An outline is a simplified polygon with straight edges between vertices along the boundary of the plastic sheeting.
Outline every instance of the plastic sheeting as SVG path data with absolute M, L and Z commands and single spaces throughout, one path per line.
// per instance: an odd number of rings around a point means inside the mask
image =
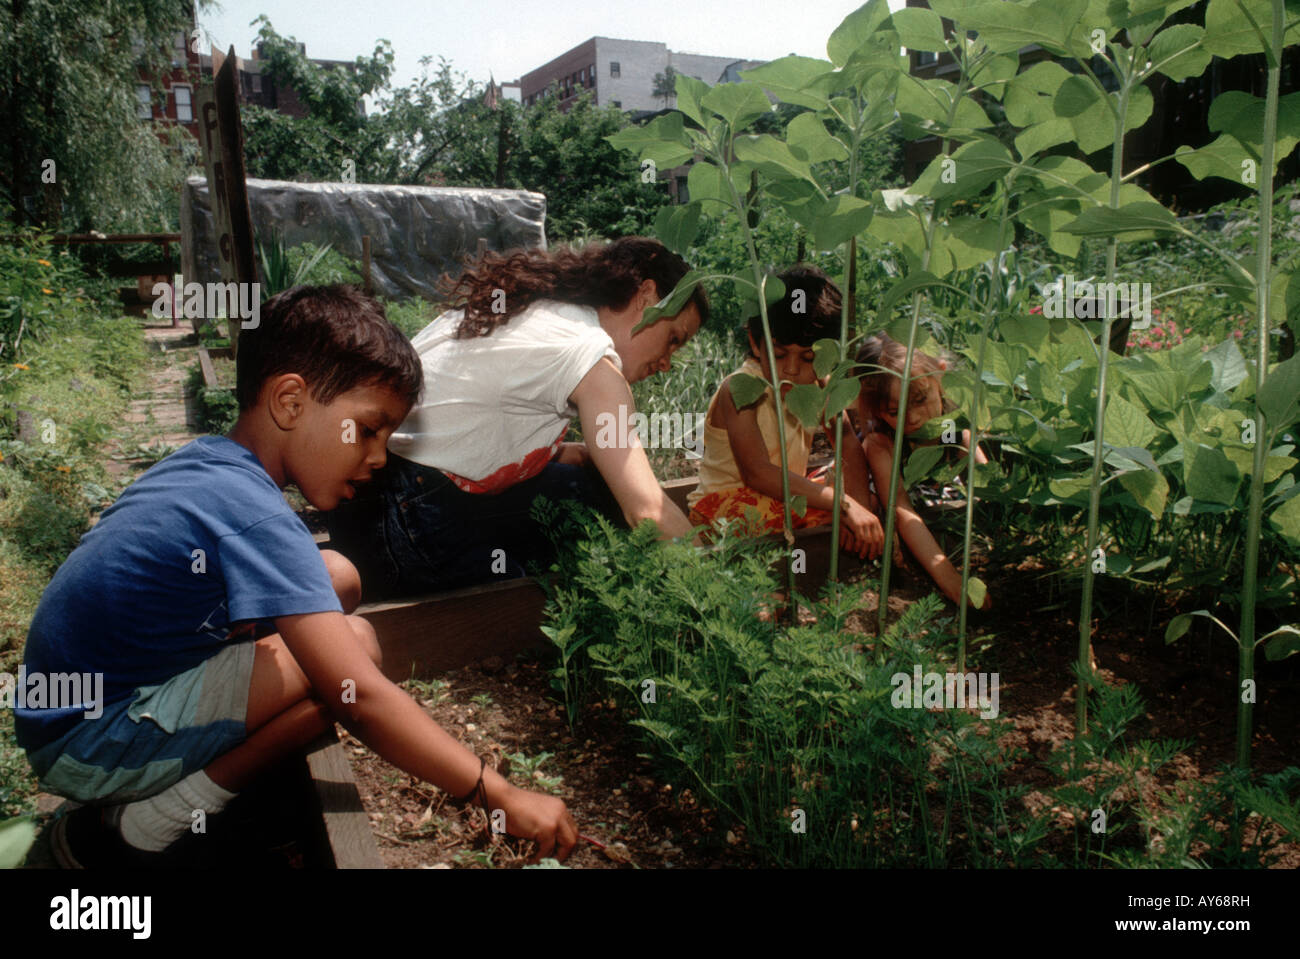
M 355 262 L 360 273 L 363 234 L 371 237 L 371 276 L 375 293 L 400 300 L 414 295 L 437 300 L 436 286 L 443 273 L 459 273 L 465 256 L 476 254 L 481 239 L 489 250 L 524 247 L 545 248 L 545 197 L 539 193 L 511 190 L 299 182 L 247 179 L 247 191 L 255 236 L 262 242 L 278 231 L 289 248 L 307 242 L 321 246 L 328 244 Z M 217 282 L 221 279 L 207 181 L 200 176 L 187 179 L 182 200 L 182 266 L 186 282 Z

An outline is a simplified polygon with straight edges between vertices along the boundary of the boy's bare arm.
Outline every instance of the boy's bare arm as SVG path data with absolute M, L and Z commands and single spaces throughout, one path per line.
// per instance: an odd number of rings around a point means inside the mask
M 437 724 L 416 702 L 382 674 L 356 640 L 342 613 L 324 612 L 277 618 L 276 625 L 286 645 L 306 675 L 317 697 L 326 705 L 336 719 L 390 763 L 458 798 L 474 790 L 480 774 L 481 762 Z M 483 770 L 483 780 L 489 807 L 506 810 L 506 830 L 514 835 L 539 841 L 538 855 L 566 857 L 577 841 L 576 827 L 560 799 L 515 788 L 492 769 Z

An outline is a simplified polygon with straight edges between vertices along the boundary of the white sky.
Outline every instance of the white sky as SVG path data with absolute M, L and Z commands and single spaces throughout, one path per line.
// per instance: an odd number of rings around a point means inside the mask
M 349 61 L 372 54 L 377 39 L 389 39 L 395 52 L 393 87 L 404 86 L 418 77 L 420 56 L 446 57 L 455 69 L 480 82 L 514 80 L 593 36 L 663 42 L 673 51 L 768 61 L 791 53 L 824 58 L 826 38 L 863 0 L 548 0 L 317 0 L 222 0 L 219 6 L 199 15 L 204 53 L 210 40 L 223 50 L 234 44 L 237 56 L 248 57 L 258 30 L 248 24 L 264 12 L 277 32 L 306 44 L 308 57 Z M 891 9 L 903 7 L 903 0 L 890 0 Z

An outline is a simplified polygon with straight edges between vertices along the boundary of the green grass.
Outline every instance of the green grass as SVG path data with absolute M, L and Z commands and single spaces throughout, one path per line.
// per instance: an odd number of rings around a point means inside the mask
M 139 324 L 130 318 L 110 316 L 66 319 L 47 329 L 39 340 L 27 344 L 21 368 L 9 365 L 0 388 L 0 490 L 0 671 L 14 672 L 21 661 L 26 631 L 46 584 L 88 526 L 92 514 L 112 500 L 112 483 L 104 467 L 104 445 L 119 427 L 130 398 L 129 389 L 147 360 Z M 30 812 L 37 789 L 24 755 L 14 741 L 12 712 L 0 709 L 0 819 Z M 17 408 L 30 412 L 38 435 L 19 441 Z

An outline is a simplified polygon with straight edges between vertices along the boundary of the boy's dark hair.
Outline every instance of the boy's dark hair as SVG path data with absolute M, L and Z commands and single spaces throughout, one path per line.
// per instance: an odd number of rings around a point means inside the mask
M 410 341 L 386 318 L 383 305 L 354 286 L 336 284 L 324 286 L 297 286 L 273 296 L 261 306 L 259 325 L 241 332 L 238 343 L 236 395 L 241 412 L 254 406 L 263 385 L 269 378 L 286 373 L 301 374 L 314 400 L 326 404 L 355 387 L 375 384 L 385 386 L 413 406 L 418 401 L 423 384 L 422 364 Z
M 802 264 L 788 268 L 777 276 L 786 287 L 784 296 L 767 309 L 773 342 L 809 347 L 819 339 L 838 339 L 840 332 L 842 301 L 840 291 L 825 272 L 814 266 Z M 763 343 L 762 317 L 756 313 L 749 321 L 748 328 L 756 343 Z

